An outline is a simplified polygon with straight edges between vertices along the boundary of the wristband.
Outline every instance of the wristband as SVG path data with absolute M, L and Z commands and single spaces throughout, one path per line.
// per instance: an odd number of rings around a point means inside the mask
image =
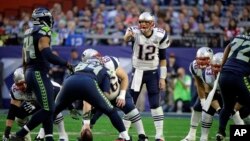
M 126 90 L 120 90 L 120 93 L 118 97 L 121 99 L 125 99 L 126 94 Z
M 90 125 L 90 120 L 83 120 L 83 125 Z
M 161 66 L 160 69 L 160 78 L 165 79 L 166 79 L 167 73 L 167 68 L 165 66 Z

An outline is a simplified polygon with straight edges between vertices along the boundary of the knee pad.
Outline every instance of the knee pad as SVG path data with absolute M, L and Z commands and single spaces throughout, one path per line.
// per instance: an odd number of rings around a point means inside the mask
M 210 107 L 207 112 L 206 110 L 205 113 L 206 113 L 212 116 L 216 113 L 216 111 L 211 105 Z
M 17 125 L 21 127 L 25 125 L 29 120 L 29 118 L 27 117 L 23 118 L 25 119 L 16 118 L 15 120 L 17 123 Z

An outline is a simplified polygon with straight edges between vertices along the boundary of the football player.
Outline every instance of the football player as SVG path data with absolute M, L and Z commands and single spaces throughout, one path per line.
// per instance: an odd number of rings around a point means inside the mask
M 198 49 L 196 53 L 196 58 L 190 65 L 189 70 L 193 77 L 195 82 L 198 95 L 198 97 L 194 106 L 193 107 L 192 114 L 190 122 L 190 129 L 188 135 L 181 141 L 195 141 L 196 137 L 196 133 L 197 127 L 199 123 L 201 118 L 202 106 L 204 105 L 205 101 L 205 96 L 206 98 L 205 92 L 204 81 L 202 76 L 206 67 L 208 67 L 213 56 L 213 51 L 211 48 L 207 47 L 202 47 Z
M 200 141 L 207 141 L 208 139 L 209 130 L 212 124 L 213 117 L 216 112 L 216 111 L 220 111 L 221 107 L 222 106 L 223 106 L 221 97 L 220 93 L 220 89 L 219 86 L 217 86 L 215 95 L 214 96 L 211 104 L 212 108 L 208 108 L 210 109 L 207 111 L 203 110 L 202 112 L 201 127 L 201 136 Z M 222 62 L 223 54 L 222 52 L 217 52 L 219 53 L 214 54 L 211 61 L 210 62 L 210 66 L 205 69 L 204 75 L 202 75 L 207 89 L 206 91 L 209 92 L 211 91 L 214 85 L 214 83 L 218 73 L 220 72 Z M 244 123 L 242 119 L 241 119 L 239 115 L 239 111 L 234 110 L 237 111 L 233 113 L 232 118 L 233 119 L 235 124 L 239 125 L 243 125 Z
M 44 124 L 43 125 L 45 131 L 45 135 L 46 141 L 53 141 L 53 123 L 54 103 L 54 99 L 53 88 L 52 84 L 50 80 L 47 76 L 49 69 L 49 63 L 60 65 L 67 67 L 73 73 L 73 67 L 66 61 L 53 54 L 50 47 L 51 39 L 51 30 L 54 22 L 53 17 L 49 10 L 45 8 L 37 8 L 33 11 L 32 16 L 33 27 L 26 30 L 24 35 L 23 54 L 23 64 L 25 72 L 25 80 L 27 84 L 27 91 L 29 92 L 33 91 L 35 93 L 37 102 L 41 105 L 41 109 L 32 115 L 31 119 L 17 132 L 10 137 L 11 140 L 18 140 L 18 139 L 22 140 L 25 135 L 36 127 L 40 124 Z
M 121 109 L 125 114 L 126 119 L 130 121 L 134 124 L 136 129 L 137 129 L 139 141 L 144 141 L 148 139 L 146 138 L 144 128 L 142 123 L 140 114 L 138 110 L 135 106 L 132 99 L 131 95 L 126 91 L 128 86 L 128 78 L 127 74 L 123 68 L 118 64 L 120 64 L 117 58 L 116 57 L 106 56 L 101 57 L 99 53 L 95 50 L 91 49 L 86 49 L 83 53 L 82 57 L 82 61 L 87 61 L 87 58 L 91 57 L 95 57 L 99 59 L 105 67 L 109 70 L 110 78 L 111 90 L 109 95 L 105 96 L 110 100 L 113 105 Z M 96 112 L 91 119 L 90 122 L 91 125 L 94 125 L 96 121 L 102 114 L 98 109 L 94 109 L 96 110 Z M 83 107 L 84 111 L 82 112 L 86 113 L 89 112 L 85 110 L 91 110 Z M 89 123 L 87 122 L 85 117 L 85 119 L 83 123 Z M 126 122 L 124 118 L 123 122 Z M 86 127 L 86 124 L 83 125 Z M 125 126 L 127 130 L 128 131 L 127 127 Z
M 108 72 L 106 68 L 102 66 L 101 62 L 97 59 L 91 59 L 91 63 L 89 62 L 80 62 L 75 68 L 75 73 L 70 76 L 65 80 L 62 88 L 58 95 L 56 101 L 56 105 L 55 114 L 59 113 L 75 100 L 83 100 L 87 102 L 103 112 L 109 117 L 114 127 L 118 130 L 122 137 L 122 141 L 130 141 L 130 138 L 127 132 L 117 111 L 114 107 L 106 97 L 105 95 L 108 95 L 110 91 L 110 80 Z
M 14 75 L 14 84 L 12 85 L 10 94 L 11 96 L 11 103 L 6 122 L 6 126 L 3 139 L 7 140 L 8 138 L 9 140 L 9 136 L 13 122 L 16 116 L 16 120 L 18 124 L 18 125 L 22 127 L 26 123 L 28 122 L 28 116 L 31 115 L 40 109 L 40 105 L 35 101 L 36 97 L 34 93 L 27 93 L 26 89 L 27 87 L 24 78 L 23 68 L 19 68 L 15 70 Z M 61 113 L 60 113 L 55 120 L 54 123 L 58 125 L 59 137 L 62 141 L 68 141 L 68 136 L 64 128 L 63 117 Z M 60 85 L 57 83 L 52 81 L 53 86 L 56 92 L 60 89 Z M 31 141 L 29 134 L 27 134 L 25 140 L 27 140 Z
M 151 13 L 147 12 L 143 12 L 139 17 L 139 26 L 133 26 L 128 28 L 124 36 L 124 39 L 126 42 L 131 41 L 133 42 L 132 46 L 133 52 L 132 60 L 133 72 L 133 78 L 130 85 L 130 92 L 133 98 L 135 103 L 136 103 L 141 90 L 143 84 L 145 83 L 147 88 L 150 106 L 151 112 L 153 118 L 156 131 L 155 140 L 160 141 L 164 140 L 163 130 L 163 126 L 164 116 L 162 107 L 160 105 L 160 90 L 165 90 L 165 81 L 167 73 L 166 62 L 166 48 L 169 47 L 170 43 L 169 37 L 166 31 L 160 28 L 155 28 L 155 18 Z M 158 72 L 158 68 L 160 65 L 160 78 Z
M 250 83 L 248 79 L 248 77 L 250 74 L 250 68 L 249 64 L 250 58 L 250 35 L 249 37 L 250 30 L 248 29 L 246 33 L 247 34 L 241 34 L 236 36 L 227 46 L 224 51 L 224 54 L 222 64 L 223 64 L 221 72 L 220 71 L 219 85 L 221 89 L 221 93 L 222 97 L 224 103 L 222 104 L 224 105 L 220 113 L 219 120 L 219 128 L 218 132 L 216 136 L 216 140 L 219 141 L 224 140 L 226 134 L 225 132 L 227 123 L 231 114 L 234 112 L 234 108 L 236 101 L 244 107 L 248 108 L 246 112 L 249 114 L 250 112 L 250 94 L 249 89 Z M 241 116 L 241 118 L 245 118 L 243 117 Z

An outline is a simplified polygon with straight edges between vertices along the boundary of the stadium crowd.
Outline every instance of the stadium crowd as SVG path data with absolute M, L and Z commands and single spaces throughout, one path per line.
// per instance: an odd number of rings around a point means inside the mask
M 95 1 L 88 1 L 87 6 L 83 9 L 79 9 L 76 4 L 71 10 L 63 11 L 61 3 L 55 3 L 51 9 L 55 19 L 52 45 L 69 46 L 96 45 L 126 45 L 122 39 L 122 35 L 124 35 L 126 28 L 132 25 L 137 25 L 137 18 L 142 11 L 149 10 L 157 17 L 157 26 L 166 30 L 172 37 L 173 42 L 171 46 L 194 47 L 206 46 L 215 47 L 221 47 L 230 41 L 230 39 L 241 32 L 244 32 L 244 28 L 250 25 L 250 5 L 248 1 L 224 0 L 226 1 L 214 0 L 210 1 L 204 0 L 131 0 L 127 1 L 123 0 L 97 0 Z M 0 13 L 0 46 L 13 45 L 18 45 L 22 44 L 22 38 L 24 33 L 24 29 L 32 25 L 30 17 L 31 13 L 21 12 L 19 17 L 7 17 Z

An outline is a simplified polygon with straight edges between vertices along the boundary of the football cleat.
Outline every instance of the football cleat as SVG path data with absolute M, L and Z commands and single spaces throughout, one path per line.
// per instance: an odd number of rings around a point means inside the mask
M 195 136 L 188 135 L 183 139 L 180 141 L 195 141 L 196 137 Z
M 148 141 L 148 137 L 143 134 L 139 134 L 141 135 L 138 135 L 138 141 Z
M 34 140 L 35 141 L 44 141 L 44 138 L 42 138 L 38 135 L 37 135 Z
M 9 140 L 10 141 L 25 141 L 24 137 L 20 137 L 15 134 L 11 134 Z
M 222 134 L 218 133 L 216 135 L 216 141 L 224 141 L 225 139 L 225 138 Z

